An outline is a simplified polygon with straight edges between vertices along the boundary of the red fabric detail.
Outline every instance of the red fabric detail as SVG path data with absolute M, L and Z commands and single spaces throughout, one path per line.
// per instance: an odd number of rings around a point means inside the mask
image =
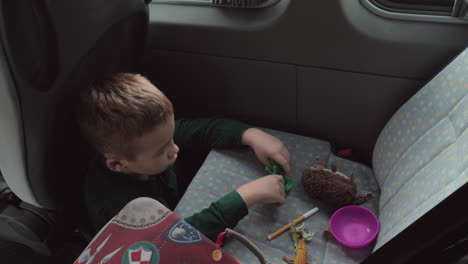
M 348 149 L 343 149 L 338 151 L 337 154 L 338 156 L 342 157 L 346 157 L 351 155 L 352 153 L 352 148 L 346 148 Z
M 135 251 L 137 252 L 132 252 L 131 255 L 131 260 L 137 262 L 135 261 L 140 261 L 141 259 L 141 251 Z
M 10 193 L 6 195 L 5 200 L 9 201 L 13 201 L 15 199 L 15 195 L 12 193 Z
M 222 233 L 218 234 L 217 239 L 215 243 L 218 247 L 221 247 L 223 243 L 224 238 L 227 233 L 228 232 L 220 232 Z

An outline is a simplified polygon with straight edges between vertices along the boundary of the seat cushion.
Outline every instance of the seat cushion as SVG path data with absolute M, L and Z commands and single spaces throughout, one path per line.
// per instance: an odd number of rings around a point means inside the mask
M 468 52 L 466 49 L 399 109 L 387 124 L 379 137 L 374 151 L 373 162 L 376 178 L 382 190 L 379 207 L 381 227 L 378 243 L 376 249 L 382 246 L 462 186 L 467 183 L 468 178 Z
M 309 252 L 308 257 L 309 263 L 339 263 L 358 263 L 372 251 L 372 245 L 366 248 L 353 250 L 345 248 L 334 241 L 328 241 L 322 236 L 322 232 L 327 228 L 328 222 L 333 211 L 328 207 L 308 197 L 304 192 L 301 181 L 303 169 L 315 165 L 317 155 L 329 165 L 335 164 L 339 171 L 349 175 L 353 173 L 355 182 L 360 193 L 373 192 L 377 197 L 362 205 L 378 215 L 378 203 L 380 191 L 371 169 L 363 165 L 337 157 L 331 153 L 330 143 L 293 134 L 265 129 L 265 131 L 281 139 L 291 154 L 291 161 L 292 175 L 295 185 L 289 194 L 286 203 L 281 207 L 258 205 L 250 209 L 248 216 L 239 223 L 235 230 L 243 234 L 253 241 L 272 262 L 282 263 L 281 257 L 286 256 L 291 258 L 295 255 L 292 240 L 287 232 L 270 241 L 266 241 L 266 236 L 314 207 L 318 207 L 320 211 L 305 221 L 305 227 L 316 233 L 308 248 Z M 242 150 L 212 150 L 203 165 L 194 178 L 174 212 L 182 217 L 186 217 L 201 210 L 214 201 L 245 183 L 266 175 L 264 167 L 256 158 L 251 150 L 246 149 Z M 227 242 L 225 249 L 243 263 L 257 263 L 252 254 L 235 242 L 231 243 Z

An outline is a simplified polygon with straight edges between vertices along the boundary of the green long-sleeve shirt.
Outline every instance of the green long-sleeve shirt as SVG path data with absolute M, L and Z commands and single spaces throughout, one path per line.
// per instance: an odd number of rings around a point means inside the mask
M 178 160 L 174 166 L 160 174 L 151 176 L 147 181 L 140 181 L 127 174 L 113 172 L 106 167 L 102 158 L 98 158 L 92 164 L 86 176 L 85 187 L 85 199 L 89 219 L 95 231 L 99 230 L 129 202 L 137 197 L 151 197 L 161 202 L 169 208 L 174 209 L 181 197 L 180 185 L 175 174 L 175 168 L 182 160 Z M 197 119 L 191 120 L 185 119 L 175 121 L 174 141 L 182 150 L 187 149 L 194 151 L 211 148 L 228 148 L 241 147 L 241 135 L 249 126 L 238 121 L 223 119 Z M 232 191 L 213 203 L 207 208 L 185 219 L 189 223 L 213 241 L 218 234 L 228 228 L 233 228 L 249 212 L 243 200 L 236 191 Z

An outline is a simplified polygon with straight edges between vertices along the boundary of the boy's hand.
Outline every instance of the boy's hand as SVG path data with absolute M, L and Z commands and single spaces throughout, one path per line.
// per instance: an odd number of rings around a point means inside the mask
M 265 204 L 274 204 L 280 206 L 285 203 L 286 197 L 285 199 L 286 194 L 284 190 L 284 182 L 282 176 L 278 175 L 268 175 L 250 182 L 243 185 L 236 190 L 243 199 L 247 207 L 249 208 L 258 203 Z
M 281 141 L 277 138 L 256 128 L 249 128 L 243 133 L 241 141 L 242 141 L 242 144 L 250 146 L 254 151 L 257 157 L 262 164 L 271 168 L 271 166 L 268 162 L 268 158 L 272 159 L 282 166 L 286 174 L 286 175 L 290 175 L 290 154 Z

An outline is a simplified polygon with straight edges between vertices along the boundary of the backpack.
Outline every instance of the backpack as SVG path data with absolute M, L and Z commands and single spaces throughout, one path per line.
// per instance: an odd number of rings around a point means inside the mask
M 102 228 L 73 264 L 159 264 L 178 264 L 201 263 L 233 264 L 239 262 L 212 241 L 156 200 L 149 198 L 139 198 L 130 202 L 112 219 Z M 237 239 L 244 245 L 251 250 L 261 263 L 269 263 L 254 244 L 233 230 L 227 229 L 224 237 Z M 223 240 L 220 235 L 219 240 Z

